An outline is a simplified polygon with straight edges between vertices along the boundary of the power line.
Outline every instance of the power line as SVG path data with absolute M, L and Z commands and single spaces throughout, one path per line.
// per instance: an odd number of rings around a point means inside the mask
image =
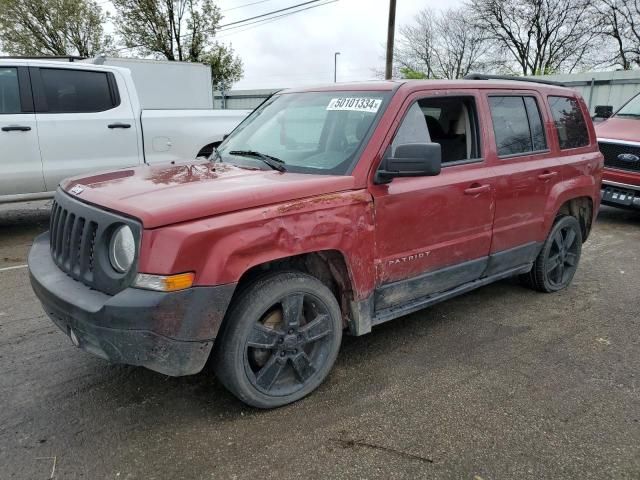
M 239 9 L 250 6 L 264 3 L 269 2 L 274 0 L 259 0 L 261 1 L 256 1 L 254 2 L 241 5 L 235 7 L 222 10 L 220 11 L 223 12 L 227 12 Z
M 297 10 L 274 16 L 264 19 L 258 20 L 240 25 L 233 26 L 216 31 L 221 33 L 239 28 L 243 28 L 243 29 L 233 33 L 240 33 L 240 32 L 261 26 L 263 24 L 296 14 L 297 13 L 327 5 L 338 2 L 340 0 L 330 0 L 320 4 L 310 6 Z M 258 25 L 244 29 L 243 27 L 256 24 Z
M 284 17 L 315 8 L 339 1 L 340 0 L 332 0 L 321 4 L 308 6 L 308 5 L 324 1 L 325 0 L 309 0 L 309 1 L 301 3 L 288 7 L 276 10 L 259 15 L 232 22 L 224 25 L 221 25 L 214 29 L 206 29 L 201 32 L 213 33 L 222 32 L 251 25 L 265 22 L 282 17 Z M 143 45 L 135 45 L 128 47 L 123 47 L 115 51 L 129 50 L 145 46 Z M 180 38 L 187 38 L 191 36 L 190 34 L 180 35 Z M 279 15 L 271 16 L 276 13 L 282 13 Z M 306 8 L 298 8 L 306 5 Z M 290 11 L 297 8 L 299 10 Z
M 224 25 L 219 25 L 218 30 L 231 26 L 238 24 L 243 23 L 256 19 L 269 16 L 273 14 L 282 12 L 294 9 L 303 6 L 319 2 L 323 0 L 311 0 L 301 3 L 288 7 L 276 10 L 255 16 L 229 23 Z M 190 36 L 189 34 L 185 36 Z

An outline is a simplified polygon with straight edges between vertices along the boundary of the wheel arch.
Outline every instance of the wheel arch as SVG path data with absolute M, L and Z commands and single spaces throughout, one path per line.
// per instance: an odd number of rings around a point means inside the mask
M 220 143 L 220 141 L 216 141 L 206 145 L 201 148 L 200 149 L 196 155 L 195 158 L 203 157 L 207 157 L 207 158 L 213 153 L 213 149 Z
M 580 223 L 584 242 L 588 238 L 597 214 L 597 207 L 599 203 L 600 185 L 593 176 L 586 175 L 568 181 L 564 181 L 555 185 L 549 195 L 545 212 L 544 239 L 548 235 L 558 215 L 564 214 L 576 217 Z
M 573 198 L 564 202 L 558 209 L 554 219 L 560 215 L 567 215 L 575 217 L 580 224 L 583 243 L 586 241 L 589 236 L 593 223 L 593 200 L 589 197 L 581 197 Z
M 347 326 L 351 307 L 354 296 L 354 281 L 345 256 L 340 250 L 323 250 L 295 255 L 277 258 L 255 265 L 246 270 L 240 277 L 232 299 L 232 302 L 245 287 L 264 275 L 280 271 L 297 271 L 306 273 L 316 278 L 329 288 L 336 297 L 341 308 L 343 320 L 343 326 Z

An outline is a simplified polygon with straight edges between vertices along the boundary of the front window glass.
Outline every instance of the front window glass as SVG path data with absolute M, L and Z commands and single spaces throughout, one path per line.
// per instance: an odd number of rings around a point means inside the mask
M 260 168 L 268 168 L 257 158 L 258 154 L 281 160 L 287 171 L 322 174 L 346 174 L 354 162 L 362 144 L 377 118 L 382 113 L 388 92 L 333 92 L 296 93 L 276 95 L 267 101 L 238 127 L 218 148 L 221 159 L 229 163 Z
M 617 112 L 615 116 L 617 117 L 640 118 L 640 93 L 630 101 Z

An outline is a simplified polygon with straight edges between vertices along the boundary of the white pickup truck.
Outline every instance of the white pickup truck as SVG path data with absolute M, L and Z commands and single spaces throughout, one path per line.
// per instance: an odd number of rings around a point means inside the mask
M 0 59 L 0 203 L 40 199 L 51 196 L 62 178 L 90 172 L 140 165 L 191 159 L 211 152 L 213 143 L 219 141 L 239 124 L 249 112 L 236 110 L 191 109 L 149 110 L 141 105 L 136 87 L 142 90 L 145 86 L 135 84 L 129 69 L 105 65 L 47 60 Z M 171 95 L 171 89 L 190 88 L 189 85 L 169 85 L 166 78 L 159 77 L 150 79 L 167 88 L 167 95 Z

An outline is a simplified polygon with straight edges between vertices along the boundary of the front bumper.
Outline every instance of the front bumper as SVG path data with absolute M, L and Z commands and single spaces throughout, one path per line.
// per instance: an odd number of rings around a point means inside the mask
M 612 180 L 605 177 L 602 182 L 601 195 L 601 204 L 622 208 L 633 209 L 640 209 L 640 186 L 632 184 Z
M 48 232 L 36 238 L 29 254 L 28 262 L 32 287 L 51 320 L 81 348 L 111 362 L 142 366 L 170 376 L 178 376 L 198 373 L 205 365 L 235 288 L 235 284 L 212 287 L 195 287 L 176 292 L 167 293 L 128 288 L 112 296 L 96 291 L 69 277 L 55 265 L 50 253 Z

